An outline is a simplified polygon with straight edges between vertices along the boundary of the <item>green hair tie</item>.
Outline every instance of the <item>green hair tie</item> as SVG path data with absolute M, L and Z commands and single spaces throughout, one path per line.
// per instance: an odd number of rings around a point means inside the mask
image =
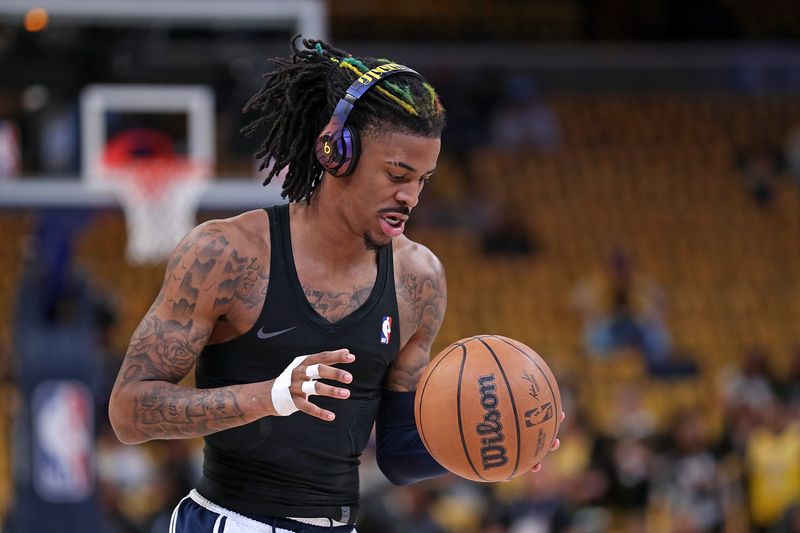
M 396 93 L 400 95 L 405 101 L 412 105 L 415 103 L 414 98 L 408 86 L 402 87 L 396 84 L 387 81 L 383 82 Z
M 345 59 L 346 62 L 356 67 L 364 72 L 366 72 L 370 70 L 364 63 L 357 59 L 355 58 L 349 57 Z

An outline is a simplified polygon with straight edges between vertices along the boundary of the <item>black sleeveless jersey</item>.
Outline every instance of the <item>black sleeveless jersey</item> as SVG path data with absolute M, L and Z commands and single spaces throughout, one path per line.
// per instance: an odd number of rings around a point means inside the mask
M 211 388 L 274 379 L 298 356 L 347 347 L 356 357 L 356 362 L 341 366 L 353 374 L 352 384 L 329 383 L 350 388 L 351 396 L 345 400 L 314 396 L 310 401 L 337 414 L 334 421 L 326 422 L 301 412 L 285 417 L 266 417 L 243 426 L 205 436 L 203 475 L 197 488 L 201 494 L 218 505 L 250 517 L 326 517 L 351 523 L 357 515 L 359 496 L 358 458 L 367 443 L 377 414 L 383 383 L 388 367 L 399 350 L 399 319 L 394 280 L 391 244 L 377 251 L 378 271 L 376 281 L 368 300 L 351 314 L 334 323 L 329 322 L 315 311 L 307 300 L 298 278 L 291 247 L 288 204 L 267 209 L 270 220 L 271 258 L 268 290 L 260 317 L 250 331 L 230 341 L 206 347 L 198 359 L 195 382 L 199 388 Z

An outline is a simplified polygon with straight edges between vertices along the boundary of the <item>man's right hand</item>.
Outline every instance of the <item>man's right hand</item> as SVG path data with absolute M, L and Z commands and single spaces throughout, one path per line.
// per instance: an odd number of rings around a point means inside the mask
M 352 382 L 352 376 L 349 372 L 332 366 L 339 363 L 352 363 L 355 359 L 355 355 L 351 354 L 347 348 L 333 351 L 329 351 L 298 357 L 271 383 L 271 395 L 273 406 L 273 415 L 282 416 L 289 416 L 298 410 L 326 421 L 332 421 L 336 417 L 333 412 L 323 409 L 307 400 L 310 395 L 320 395 L 340 399 L 347 399 L 351 393 L 348 389 L 327 385 L 316 380 L 324 379 L 348 383 Z

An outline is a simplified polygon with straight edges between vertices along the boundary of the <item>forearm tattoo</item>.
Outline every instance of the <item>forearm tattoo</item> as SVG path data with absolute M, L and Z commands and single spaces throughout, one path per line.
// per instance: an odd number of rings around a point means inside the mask
M 138 382 L 132 404 L 131 421 L 136 431 L 148 438 L 186 438 L 199 436 L 240 424 L 244 415 L 233 392 L 221 389 L 205 390 L 192 389 L 175 385 L 192 368 L 209 332 L 193 326 L 192 320 L 184 326 L 175 321 L 162 322 L 154 313 L 149 313 L 134 333 L 120 378 L 122 385 Z
M 136 395 L 136 407 L 134 414 L 136 429 L 149 438 L 191 438 L 205 435 L 239 425 L 237 422 L 244 418 L 244 414 L 239 407 L 236 396 L 233 392 L 220 389 L 210 390 L 198 390 L 188 389 L 158 382 L 154 382 L 142 392 Z

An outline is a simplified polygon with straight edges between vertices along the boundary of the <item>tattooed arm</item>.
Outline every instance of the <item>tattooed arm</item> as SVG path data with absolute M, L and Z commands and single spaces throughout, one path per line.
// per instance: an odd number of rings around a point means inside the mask
M 409 247 L 408 257 L 397 262 L 397 284 L 398 302 L 400 309 L 401 349 L 390 367 L 386 383 L 386 389 L 394 391 L 414 391 L 421 376 L 430 359 L 430 349 L 444 318 L 447 298 L 446 280 L 443 266 L 436 256 L 425 247 L 408 241 L 404 246 Z
M 136 443 L 158 438 L 188 438 L 200 436 L 246 423 L 271 413 L 272 406 L 267 397 L 268 388 L 262 383 L 258 383 L 204 390 L 179 386 L 178 382 L 192 369 L 200 352 L 208 340 L 217 319 L 230 311 L 234 305 L 254 306 L 260 301 L 256 283 L 266 284 L 265 274 L 259 264 L 263 259 L 262 251 L 250 245 L 244 233 L 231 221 L 212 221 L 196 227 L 178 246 L 169 261 L 160 293 L 134 333 L 112 392 L 109 410 L 110 420 L 120 440 L 127 443 Z

